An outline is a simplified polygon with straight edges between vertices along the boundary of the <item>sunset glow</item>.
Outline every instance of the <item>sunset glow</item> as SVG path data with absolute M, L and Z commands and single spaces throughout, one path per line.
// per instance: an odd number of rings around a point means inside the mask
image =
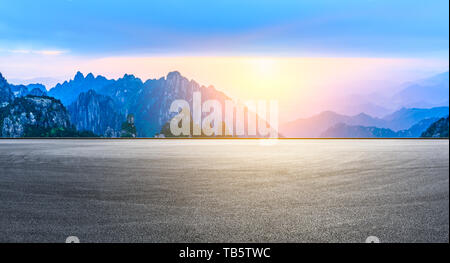
M 275 99 L 280 101 L 280 110 L 285 119 L 311 115 L 324 109 L 323 104 L 338 103 L 331 98 L 353 94 L 369 94 L 373 92 L 392 92 L 391 88 L 404 82 L 428 76 L 435 72 L 443 71 L 448 68 L 448 61 L 444 59 L 370 58 L 312 58 L 290 57 L 209 57 L 205 56 L 187 57 L 115 57 L 83 59 L 62 55 L 55 55 L 44 58 L 45 64 L 41 64 L 43 55 L 14 54 L 18 58 L 9 63 L 8 67 L 1 62 L 0 67 L 5 68 L 4 73 L 14 78 L 26 75 L 30 78 L 37 76 L 54 76 L 63 80 L 72 78 L 77 70 L 87 73 L 91 72 L 95 75 L 101 75 L 111 78 L 120 78 L 126 73 L 135 75 L 143 80 L 164 77 L 171 71 L 179 71 L 183 75 L 205 86 L 213 85 L 217 89 L 238 100 Z

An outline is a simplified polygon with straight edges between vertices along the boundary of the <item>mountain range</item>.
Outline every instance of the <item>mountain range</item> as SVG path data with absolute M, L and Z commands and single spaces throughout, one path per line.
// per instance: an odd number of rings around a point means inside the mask
M 45 86 L 41 84 L 37 84 L 19 85 L 15 85 L 9 84 L 10 88 L 12 93 L 13 93 L 14 97 L 23 97 L 29 95 L 39 96 L 43 96 L 47 95 L 47 91 Z
M 445 72 L 427 78 L 404 83 L 398 86 L 394 86 L 389 89 L 394 91 L 385 93 L 373 92 L 369 94 L 354 94 L 335 98 L 334 102 L 330 103 L 328 109 L 346 115 L 356 115 L 362 112 L 372 116 L 380 118 L 389 114 L 402 108 L 428 108 L 445 106 L 449 106 L 449 72 Z
M 280 126 L 280 133 L 287 137 L 308 137 L 312 138 L 321 137 L 326 130 L 338 124 L 344 124 L 348 126 L 375 127 L 389 129 L 395 132 L 408 129 L 419 122 L 429 118 L 440 118 L 449 115 L 449 107 L 434 107 L 436 108 L 424 109 L 418 109 L 414 108 L 410 109 L 403 108 L 382 118 L 378 118 L 362 113 L 352 116 L 342 115 L 334 112 L 328 111 L 315 115 L 309 118 L 305 118 L 286 123 Z M 326 137 L 330 137 L 330 131 L 328 131 Z M 340 128 L 345 127 L 341 125 Z
M 115 80 L 100 76 L 95 76 L 91 73 L 85 75 L 78 71 L 73 79 L 58 84 L 47 92 L 44 86 L 40 84 L 18 85 L 9 84 L 0 73 L 0 104 L 4 119 L 14 102 L 20 98 L 24 98 L 31 103 L 30 98 L 43 98 L 50 99 L 53 103 L 45 103 L 49 108 L 51 104 L 60 104 L 68 114 L 71 124 L 63 125 L 65 129 L 73 127 L 79 132 L 89 132 L 98 136 L 109 137 L 119 137 L 123 133 L 122 126 L 128 120 L 133 119 L 132 126 L 138 137 L 152 137 L 160 133 L 164 125 L 168 123 L 175 114 L 169 112 L 169 107 L 174 100 L 182 99 L 192 105 L 193 93 L 197 91 L 201 92 L 202 102 L 212 99 L 218 100 L 224 108 L 224 102 L 230 98 L 212 86 L 202 86 L 193 80 L 189 80 L 178 72 L 171 72 L 165 77 L 143 81 L 133 75 L 126 74 L 121 78 Z M 409 108 L 403 107 L 393 112 L 386 110 L 385 115 L 374 117 L 365 113 L 360 113 L 353 115 L 340 114 L 332 111 L 326 111 L 308 118 L 299 119 L 280 125 L 280 136 L 290 137 L 419 137 L 432 123 L 440 118 L 448 116 L 449 109 L 447 105 L 439 107 L 417 108 Z M 400 93 L 405 96 L 402 103 L 420 104 L 418 99 L 431 105 L 448 104 L 448 72 L 428 79 L 405 85 Z M 401 101 L 401 95 L 397 95 L 392 98 Z M 446 85 L 447 91 L 443 93 L 442 88 Z M 12 136 L 8 132 L 1 136 Z M 372 109 L 376 110 L 378 106 L 373 105 Z M 2 119 L 2 125 L 6 124 Z
M 334 111 L 326 111 L 308 118 L 302 118 L 281 125 L 280 129 L 280 133 L 287 137 L 358 137 L 361 133 L 368 137 L 378 137 L 384 135 L 381 137 L 399 136 L 416 137 L 418 127 L 423 127 L 418 123 L 426 119 L 433 119 L 448 116 L 449 96 L 449 72 L 445 72 L 425 79 L 405 83 L 398 88 L 399 91 L 392 96 L 387 96 L 378 94 L 362 95 L 353 95 L 349 97 L 342 98 L 342 106 L 338 107 L 341 112 L 348 112 L 356 114 L 341 114 Z M 414 125 L 420 125 L 415 127 L 414 136 L 404 132 Z M 384 129 L 379 131 L 375 128 Z M 429 123 L 426 120 L 422 123 Z
M 427 108 L 441 106 L 449 106 L 449 72 L 445 72 L 432 77 L 412 82 L 406 83 L 402 86 L 402 90 L 398 92 L 391 98 L 394 105 L 398 105 L 402 107 L 411 108 Z
M 90 130 L 103 136 L 106 123 L 99 125 L 105 127 L 100 130 L 93 124 L 101 122 L 92 118 L 100 118 L 100 110 L 105 111 L 103 119 L 115 120 L 108 124 L 112 128 L 117 127 L 117 119 L 125 119 L 128 114 L 134 114 L 137 128 L 137 132 L 140 137 L 151 137 L 160 132 L 163 125 L 172 118 L 175 114 L 168 111 L 173 100 L 182 99 L 192 104 L 193 92 L 200 91 L 202 95 L 202 102 L 211 99 L 219 100 L 222 104 L 228 97 L 211 86 L 207 87 L 200 85 L 196 82 L 183 77 L 180 73 L 175 71 L 159 79 L 151 79 L 144 82 L 133 75 L 127 74 L 116 80 L 110 80 L 100 76 L 94 77 L 91 73 L 85 76 L 79 72 L 75 75 L 74 79 L 57 85 L 48 92 L 49 96 L 55 97 L 67 106 L 72 117 L 76 122 L 77 127 Z M 98 103 L 94 106 L 93 100 L 99 100 L 101 94 L 103 101 L 108 100 L 107 110 Z M 122 117 L 113 117 L 117 115 Z
M 422 120 L 412 126 L 408 129 L 396 131 L 386 128 L 380 128 L 372 126 L 367 127 L 358 125 L 348 125 L 343 123 L 339 123 L 329 128 L 319 136 L 322 138 L 415 138 L 420 137 L 425 130 L 436 121 L 439 119 L 437 118 L 428 118 L 423 120 Z
M 62 104 L 54 98 L 48 97 L 32 96 L 21 97 L 16 99 L 7 106 L 0 109 L 0 117 L 1 135 L 4 137 L 48 137 L 52 134 L 63 134 L 67 131 L 72 130 L 69 114 Z
M 121 126 L 125 119 L 122 115 L 116 113 L 116 109 L 115 104 L 111 97 L 98 94 L 93 90 L 88 90 L 90 91 L 80 93 L 76 101 L 73 102 L 67 107 L 70 114 L 70 118 L 73 125 L 75 125 L 76 129 L 82 131 L 90 131 L 100 136 L 109 137 L 120 137 L 121 130 Z

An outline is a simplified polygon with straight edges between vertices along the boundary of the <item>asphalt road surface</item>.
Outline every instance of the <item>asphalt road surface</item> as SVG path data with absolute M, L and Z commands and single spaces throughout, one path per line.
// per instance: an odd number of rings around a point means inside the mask
M 273 143 L 256 140 L 0 140 L 0 242 L 64 242 L 67 236 L 77 236 L 81 242 L 364 242 L 368 236 L 376 236 L 383 242 L 449 242 L 449 140 L 283 140 Z

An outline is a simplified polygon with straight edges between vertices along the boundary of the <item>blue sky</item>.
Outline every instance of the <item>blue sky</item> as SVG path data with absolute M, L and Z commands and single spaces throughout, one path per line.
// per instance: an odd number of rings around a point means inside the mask
M 449 4 L 447 0 L 419 1 L 390 0 L 371 1 L 367 0 L 319 1 L 267 1 L 263 0 L 191 1 L 168 0 L 162 1 L 121 1 L 43 0 L 37 1 L 11 0 L 0 0 L 0 48 L 3 52 L 28 50 L 43 51 L 58 51 L 75 55 L 96 56 L 137 55 L 263 55 L 285 56 L 370 57 L 437 57 L 448 56 L 449 40 Z
M 431 76 L 448 70 L 449 38 L 449 0 L 379 0 L 375 1 L 367 0 L 192 0 L 136 1 L 98 0 L 94 1 L 72 0 L 0 0 L 0 72 L 14 84 L 40 82 L 49 88 L 73 77 L 78 70 L 103 75 L 109 78 L 118 78 L 128 73 L 144 79 L 161 77 L 174 70 L 179 71 L 185 76 L 205 85 L 212 85 L 236 99 L 278 99 L 281 111 L 292 112 L 292 116 L 307 116 L 330 107 L 330 101 L 336 101 L 335 97 L 355 94 L 390 93 L 403 83 Z

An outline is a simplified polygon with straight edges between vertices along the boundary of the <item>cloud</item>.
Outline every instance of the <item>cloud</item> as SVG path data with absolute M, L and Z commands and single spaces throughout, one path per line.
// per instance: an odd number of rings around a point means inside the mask
M 38 50 L 40 51 L 35 51 L 35 53 L 43 55 L 58 55 L 63 54 L 68 52 L 64 50 Z
M 17 54 L 30 54 L 31 52 L 31 50 L 19 49 L 15 49 L 17 50 L 9 50 L 9 52 Z
M 10 53 L 19 54 L 36 54 L 48 56 L 54 56 L 64 54 L 68 52 L 69 51 L 63 50 L 39 50 L 21 49 L 15 49 L 13 50 L 9 50 Z

